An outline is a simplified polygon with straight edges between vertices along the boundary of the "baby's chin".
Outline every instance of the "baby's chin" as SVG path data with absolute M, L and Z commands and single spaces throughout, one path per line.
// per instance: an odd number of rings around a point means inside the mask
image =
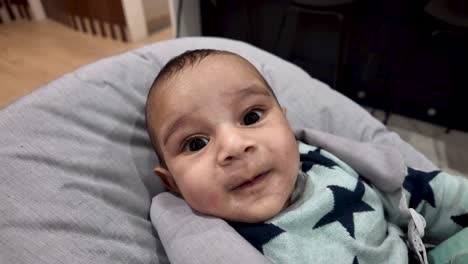
M 280 213 L 284 208 L 288 206 L 288 202 L 277 204 L 271 204 L 263 206 L 253 206 L 243 211 L 239 214 L 232 215 L 226 216 L 219 216 L 222 218 L 229 221 L 247 223 L 255 223 L 264 222 L 272 218 Z

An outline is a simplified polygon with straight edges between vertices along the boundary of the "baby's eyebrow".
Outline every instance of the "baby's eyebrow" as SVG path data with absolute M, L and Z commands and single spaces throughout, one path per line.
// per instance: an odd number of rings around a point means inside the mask
M 240 90 L 235 93 L 235 98 L 236 96 L 238 100 L 242 100 L 247 97 L 255 95 L 270 96 L 272 95 L 267 91 L 268 90 L 261 87 L 257 86 L 259 85 L 254 84 L 246 87 Z
M 166 145 L 168 140 L 173 133 L 178 129 L 183 126 L 189 121 L 190 117 L 187 115 L 182 115 L 182 116 L 178 118 L 173 122 L 169 125 L 167 130 L 168 132 L 163 134 L 163 144 Z

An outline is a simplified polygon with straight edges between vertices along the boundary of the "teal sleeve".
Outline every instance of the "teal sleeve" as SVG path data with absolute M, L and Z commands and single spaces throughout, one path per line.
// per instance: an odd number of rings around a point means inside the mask
M 424 172 L 408 168 L 408 174 L 405 179 L 403 186 L 407 195 L 409 203 L 409 207 L 413 208 L 425 218 L 426 222 L 426 233 L 425 237 L 437 243 L 443 241 L 456 233 L 468 225 L 468 179 L 460 176 L 455 176 L 440 171 Z
M 403 183 L 404 194 L 409 207 L 414 209 L 425 218 L 426 222 L 424 241 L 435 244 L 442 242 L 462 229 L 468 226 L 468 179 L 460 176 L 454 176 L 441 171 L 437 171 L 425 172 L 410 168 L 408 168 L 408 172 Z M 408 218 L 401 217 L 396 200 L 391 198 L 390 195 L 380 192 L 389 221 L 393 222 L 403 228 L 407 226 L 408 222 Z
M 435 248 L 428 252 L 428 258 L 429 264 L 447 264 L 445 263 L 457 264 L 468 263 L 468 247 L 467 249 L 468 241 L 468 228 L 465 228 L 446 240 Z

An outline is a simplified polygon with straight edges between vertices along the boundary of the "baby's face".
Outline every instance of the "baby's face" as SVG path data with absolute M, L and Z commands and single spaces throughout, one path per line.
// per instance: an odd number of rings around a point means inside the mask
M 248 62 L 231 55 L 214 55 L 204 59 L 199 63 L 188 67 L 159 87 L 155 94 L 155 114 L 149 114 L 156 130 L 157 140 L 168 169 L 159 167 L 154 170 L 169 188 L 180 193 L 191 207 L 200 212 L 233 221 L 246 222 L 258 222 L 266 220 L 277 214 L 286 204 L 293 190 L 299 167 L 299 156 L 295 139 L 282 109 L 258 74 Z

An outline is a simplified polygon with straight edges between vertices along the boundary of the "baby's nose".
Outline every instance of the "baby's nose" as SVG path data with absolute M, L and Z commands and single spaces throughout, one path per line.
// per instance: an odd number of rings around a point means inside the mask
M 256 144 L 254 139 L 244 132 L 242 128 L 235 128 L 224 128 L 220 137 L 220 146 L 218 156 L 218 163 L 222 165 L 227 165 L 236 160 L 244 159 L 248 157 L 250 153 L 254 152 L 256 148 Z

